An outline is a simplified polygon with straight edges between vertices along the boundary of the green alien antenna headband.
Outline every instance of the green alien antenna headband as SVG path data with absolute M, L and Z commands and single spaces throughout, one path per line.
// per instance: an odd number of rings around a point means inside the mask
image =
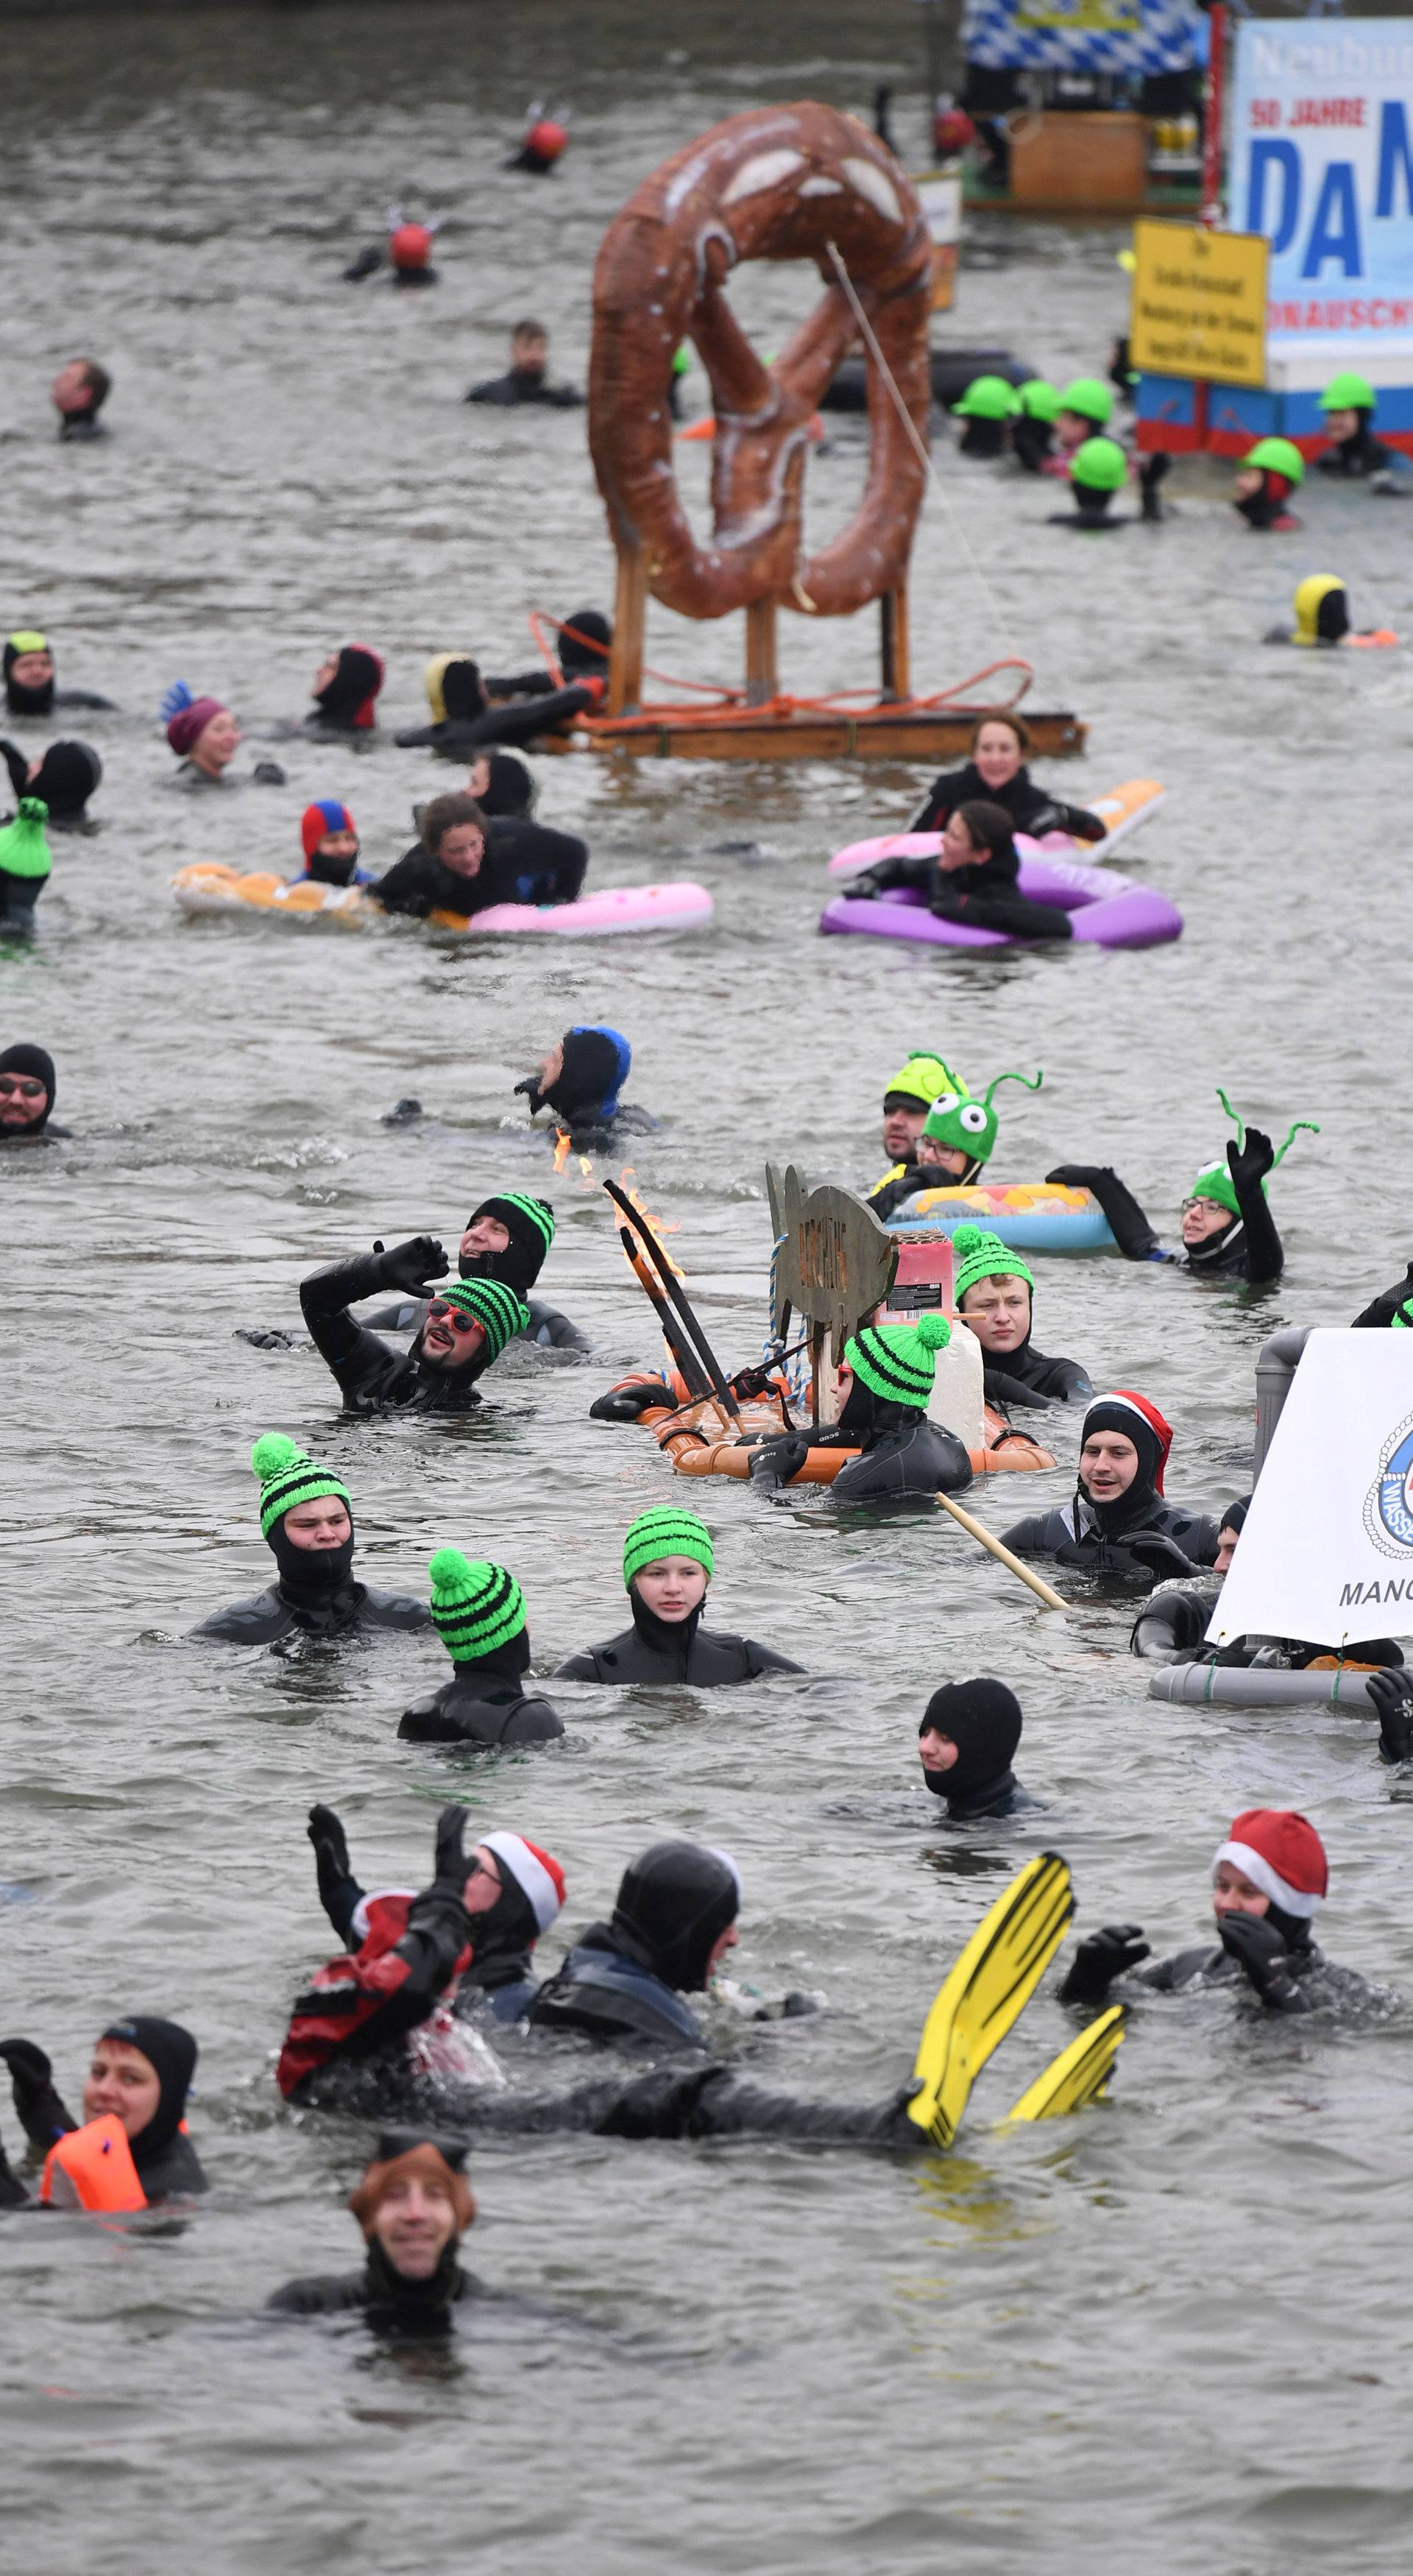
M 1227 1160 L 1223 1156 L 1198 1173 L 1192 1185 L 1190 1196 L 1211 1200 L 1224 1207 L 1234 1216 L 1240 1216 L 1240 1208 Z M 1272 1171 L 1278 1168 L 1298 1132 L 1320 1133 L 1319 1123 L 1302 1119 L 1292 1123 L 1283 1142 L 1274 1155 Z M 1227 1116 L 1236 1128 L 1238 1148 L 1244 1147 L 1246 1138 L 1245 1122 L 1234 1108 L 1224 1090 L 1218 1085 L 1216 1094 Z M 1263 1193 L 1269 1193 L 1269 1175 L 1261 1181 Z

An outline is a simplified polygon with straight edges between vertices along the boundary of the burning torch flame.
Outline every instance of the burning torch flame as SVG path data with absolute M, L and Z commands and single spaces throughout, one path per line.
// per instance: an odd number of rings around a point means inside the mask
M 631 1186 L 636 1177 L 636 1167 L 627 1167 L 620 1172 L 620 1185 L 633 1206 L 651 1227 L 658 1238 L 680 1231 L 680 1223 L 662 1219 L 653 1215 L 636 1189 Z M 664 1256 L 675 1276 L 685 1279 L 686 1274 L 663 1246 Z
M 556 1133 L 553 1168 L 556 1175 L 562 1172 L 570 1150 L 571 1141 L 569 1131 L 561 1128 Z

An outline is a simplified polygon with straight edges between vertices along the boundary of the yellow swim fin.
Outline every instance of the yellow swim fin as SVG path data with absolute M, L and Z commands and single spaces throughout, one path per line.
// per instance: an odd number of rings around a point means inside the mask
M 974 2081 L 994 2049 L 1010 2030 L 1059 1946 L 1075 1908 L 1068 1867 L 1061 1857 L 1047 1852 L 1028 1862 L 984 1917 L 935 1998 L 922 2033 L 913 2075 L 920 2089 L 908 2105 L 908 2117 L 943 2149 L 952 2145 Z
M 1015 2104 L 1007 2117 L 1012 2121 L 1032 2121 L 1074 2113 L 1105 2093 L 1117 2052 L 1124 2039 L 1125 2007 L 1115 2004 L 1089 2024 L 1048 2066 Z

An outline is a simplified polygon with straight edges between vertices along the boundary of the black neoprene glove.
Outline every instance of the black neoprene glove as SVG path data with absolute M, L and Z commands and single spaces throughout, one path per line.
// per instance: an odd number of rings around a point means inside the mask
M 284 1350 L 307 1346 L 307 1337 L 281 1328 L 236 1328 L 232 1337 L 238 1338 L 256 1348 L 270 1350 Z
M 51 2060 L 39 2046 L 22 2038 L 0 2040 L 0 2057 L 9 2067 L 16 2112 L 31 2144 L 45 2151 L 73 2126 L 72 2118 L 53 2085 Z
M 1190 1559 L 1170 1535 L 1154 1530 L 1141 1530 L 1128 1537 L 1125 1543 L 1129 1553 L 1162 1580 L 1176 1576 L 1191 1577 L 1207 1571 Z
M 1398 1766 L 1413 1758 L 1413 1674 L 1406 1667 L 1380 1670 L 1368 1677 L 1368 1695 L 1380 1720 L 1380 1752 L 1384 1762 Z
M 1136 1967 L 1151 1951 L 1139 1925 L 1107 1925 L 1080 1942 L 1060 1990 L 1060 2001 L 1089 2003 L 1102 2000 L 1114 1980 Z
M 408 1932 L 424 1931 L 439 1935 L 452 1927 L 464 1941 L 470 1939 L 470 1919 L 465 1910 L 464 1891 L 470 1867 L 462 1844 L 468 1811 L 463 1805 L 452 1804 L 440 1811 L 435 1832 L 433 1882 L 414 1899 L 408 1915 Z
M 1066 1163 L 1055 1167 L 1044 1176 L 1047 1182 L 1069 1187 L 1095 1189 L 1098 1182 L 1115 1178 L 1111 1167 L 1089 1166 L 1077 1163 Z
M 667 1407 L 668 1390 L 662 1386 L 641 1385 L 612 1389 L 595 1399 L 589 1409 L 589 1418 L 607 1421 L 637 1421 L 645 1410 Z
M 435 1238 L 422 1236 L 410 1239 L 385 1251 L 379 1244 L 374 1247 L 379 1259 L 380 1285 L 401 1290 L 407 1295 L 420 1297 L 426 1294 L 431 1283 L 445 1275 L 449 1265 L 443 1245 Z
M 1141 516 L 1145 521 L 1156 522 L 1163 518 L 1163 508 L 1159 488 L 1170 472 L 1171 462 L 1169 455 L 1159 452 L 1147 458 L 1140 468 L 1138 478 L 1141 497 Z
M 1221 1943 L 1228 1955 L 1237 1960 L 1264 2005 L 1275 2011 L 1295 2014 L 1309 2009 L 1308 2000 L 1292 1974 L 1288 1948 L 1278 1928 L 1264 1917 L 1237 1912 L 1223 1915 L 1219 1928 Z
M 773 1491 L 790 1482 L 806 1464 L 810 1445 L 803 1435 L 797 1434 L 769 1442 L 754 1452 L 749 1463 L 750 1481 L 765 1491 Z
M 1233 1139 L 1227 1143 L 1227 1161 L 1238 1200 L 1253 1193 L 1274 1166 L 1274 1151 L 1270 1137 L 1258 1129 L 1247 1127 L 1241 1146 Z
M 540 1088 L 540 1076 L 538 1072 L 515 1085 L 513 1097 L 523 1096 L 527 1097 L 532 1117 L 536 1115 L 544 1104 L 544 1097 Z
M 879 890 L 877 878 L 872 870 L 863 870 L 859 875 L 845 883 L 839 890 L 846 898 L 870 898 L 876 896 Z

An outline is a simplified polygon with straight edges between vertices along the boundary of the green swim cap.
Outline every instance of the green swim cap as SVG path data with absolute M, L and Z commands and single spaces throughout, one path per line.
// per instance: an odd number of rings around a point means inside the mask
M 1319 407 L 1322 412 L 1341 409 L 1367 410 L 1372 413 L 1376 408 L 1376 393 L 1365 377 L 1355 371 L 1342 371 L 1333 378 L 1320 399 Z
M 31 880 L 47 878 L 52 868 L 52 859 L 43 828 L 49 817 L 48 805 L 41 799 L 27 796 L 20 799 L 15 818 L 0 833 L 0 874 Z
M 1127 477 L 1127 459 L 1121 446 L 1109 437 L 1095 436 L 1083 442 L 1075 453 L 1070 465 L 1070 478 L 1073 483 L 1092 490 L 1114 492 L 1121 488 Z
M 982 375 L 972 380 L 953 409 L 958 416 L 995 420 L 1003 420 L 1012 416 L 1018 407 L 1015 391 L 1008 381 L 995 375 Z
M 992 1104 L 995 1089 L 1006 1080 L 1017 1080 L 1034 1090 L 1042 1086 L 1043 1071 L 1032 1078 L 1013 1071 L 995 1077 L 982 1100 L 954 1091 L 936 1099 L 923 1126 L 922 1134 L 934 1141 L 962 1152 L 969 1159 L 984 1163 L 989 1160 L 997 1142 L 998 1118 Z
M 1016 392 L 1020 411 L 1024 416 L 1052 424 L 1061 408 L 1061 396 L 1056 388 L 1043 379 L 1031 379 L 1022 384 Z
M 526 1330 L 530 1320 L 529 1309 L 516 1292 L 501 1282 L 490 1278 L 474 1278 L 435 1292 L 439 1298 L 470 1315 L 483 1326 L 491 1361 L 499 1357 L 512 1338 Z
M 954 1263 L 953 1298 L 959 1310 L 965 1293 L 981 1280 L 995 1276 L 1013 1276 L 1022 1280 L 1033 1290 L 1035 1285 L 1033 1274 L 1020 1256 L 1007 1248 L 995 1234 L 974 1225 L 966 1224 L 957 1228 L 951 1238 Z
M 1257 469 L 1279 473 L 1295 486 L 1304 480 L 1305 466 L 1299 451 L 1290 440 L 1281 437 L 1265 437 L 1241 461 L 1242 470 Z
M 436 1551 L 429 1562 L 432 1622 L 454 1664 L 474 1662 L 511 1643 L 524 1632 L 528 1619 L 519 1582 L 502 1567 L 487 1561 L 468 1561 L 460 1550 L 446 1546 Z
M 915 1326 L 865 1326 L 846 1343 L 844 1358 L 858 1380 L 882 1399 L 926 1410 L 935 1378 L 935 1354 L 949 1344 L 952 1330 L 945 1316 L 924 1310 Z
M 291 1438 L 277 1433 L 266 1433 L 255 1441 L 251 1454 L 251 1467 L 260 1482 L 260 1522 L 262 1536 L 268 1539 L 275 1524 L 293 1507 L 324 1497 L 340 1499 L 352 1518 L 350 1494 L 340 1478 L 308 1457 Z
M 701 1565 L 710 1580 L 714 1572 L 714 1553 L 710 1532 L 696 1515 L 682 1508 L 658 1505 L 638 1516 L 625 1534 L 623 1562 L 625 1588 L 631 1588 L 635 1576 L 646 1566 L 668 1556 L 686 1556 Z
M 1100 428 L 1106 426 L 1112 414 L 1114 398 L 1113 390 L 1099 379 L 1081 377 L 1070 381 L 1060 394 L 1058 409 L 1076 414 L 1091 420 Z

